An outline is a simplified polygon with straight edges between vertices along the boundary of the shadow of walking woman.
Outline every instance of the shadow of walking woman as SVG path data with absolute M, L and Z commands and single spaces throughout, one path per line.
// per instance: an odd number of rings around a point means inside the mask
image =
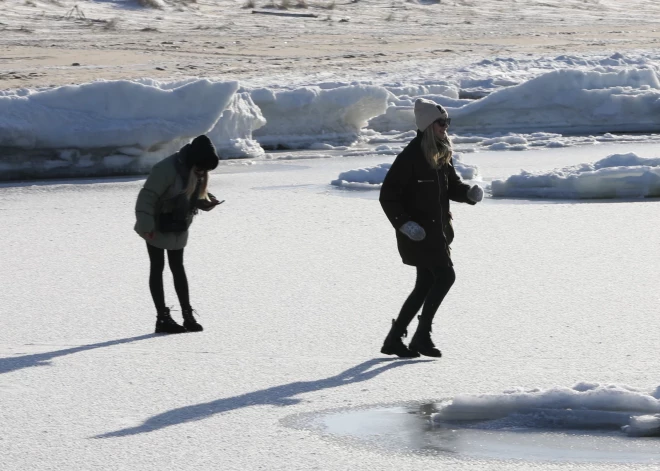
M 218 399 L 213 401 L 174 409 L 151 417 L 139 426 L 123 429 L 92 437 L 96 438 L 106 438 L 127 436 L 150 432 L 183 423 L 201 420 L 217 414 L 242 408 L 260 405 L 287 406 L 299 403 L 301 399 L 294 396 L 310 392 L 334 388 L 346 385 L 369 380 L 388 370 L 413 363 L 419 363 L 432 360 L 397 360 L 380 358 L 366 361 L 344 371 L 332 377 L 311 381 L 299 381 L 231 397 Z

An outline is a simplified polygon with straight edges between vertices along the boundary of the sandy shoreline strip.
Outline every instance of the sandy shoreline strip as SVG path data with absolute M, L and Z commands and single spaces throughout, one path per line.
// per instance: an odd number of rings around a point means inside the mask
M 318 14 L 319 18 L 285 18 L 254 15 L 234 3 L 232 9 L 215 2 L 198 2 L 184 12 L 141 9 L 122 10 L 103 2 L 85 2 L 84 17 L 64 16 L 75 4 L 57 3 L 38 4 L 37 9 L 16 3 L 3 3 L 4 14 L 0 22 L 0 89 L 33 88 L 83 83 L 99 79 L 126 79 L 146 77 L 167 80 L 193 76 L 242 81 L 248 84 L 272 77 L 273 84 L 283 77 L 335 77 L 339 80 L 355 80 L 391 71 L 405 72 L 407 62 L 438 60 L 470 62 L 490 57 L 511 57 L 524 55 L 553 56 L 564 54 L 610 54 L 616 52 L 656 50 L 660 41 L 660 6 L 639 0 L 640 10 L 610 11 L 605 0 L 602 5 L 559 3 L 534 10 L 517 4 L 515 10 L 507 9 L 504 2 L 484 2 L 481 9 L 471 8 L 469 2 L 454 2 L 454 7 L 441 9 L 410 2 L 388 9 L 373 2 L 361 9 L 348 4 L 339 5 L 332 11 L 313 8 L 306 10 Z

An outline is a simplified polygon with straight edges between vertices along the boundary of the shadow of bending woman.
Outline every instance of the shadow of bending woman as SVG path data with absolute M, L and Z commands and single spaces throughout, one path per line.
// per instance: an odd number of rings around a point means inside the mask
M 419 363 L 433 360 L 410 360 L 384 359 L 380 358 L 369 360 L 331 377 L 312 381 L 299 381 L 231 397 L 219 399 L 209 402 L 177 408 L 151 417 L 139 426 L 123 429 L 92 437 L 101 438 L 122 437 L 150 432 L 175 425 L 204 419 L 213 415 L 246 407 L 261 405 L 284 406 L 293 405 L 299 403 L 301 399 L 294 397 L 301 394 L 366 381 L 390 369 L 413 363 Z
M 157 337 L 157 334 L 147 334 L 123 339 L 112 340 L 95 344 L 83 345 L 55 351 L 35 354 L 22 355 L 13 357 L 0 358 L 0 374 L 8 373 L 14 371 L 26 368 L 41 366 L 48 366 L 51 360 L 55 358 L 80 352 L 90 350 L 139 341 L 151 338 Z

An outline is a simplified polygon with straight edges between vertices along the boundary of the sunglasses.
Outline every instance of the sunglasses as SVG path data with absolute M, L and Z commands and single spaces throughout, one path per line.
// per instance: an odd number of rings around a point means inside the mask
M 451 122 L 451 118 L 447 118 L 445 119 L 439 119 L 434 122 L 438 124 L 441 126 L 449 126 Z

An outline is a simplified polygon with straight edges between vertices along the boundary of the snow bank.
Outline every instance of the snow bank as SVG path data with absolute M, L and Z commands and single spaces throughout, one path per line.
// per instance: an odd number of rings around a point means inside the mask
M 655 414 L 653 415 L 631 416 L 629 425 L 623 426 L 622 429 L 627 435 L 639 437 L 644 436 L 660 436 L 660 414 Z
M 396 154 L 415 126 L 413 103 L 418 98 L 428 98 L 446 107 L 453 119 L 450 131 L 461 153 L 479 148 L 505 151 L 563 147 L 601 142 L 657 142 L 660 138 L 660 84 L 655 58 L 615 55 L 593 59 L 576 56 L 562 56 L 552 59 L 520 60 L 503 57 L 444 74 L 447 80 L 376 85 L 330 81 L 286 91 L 285 85 L 240 91 L 236 82 L 221 82 L 191 78 L 167 83 L 151 79 L 94 82 L 82 85 L 33 90 L 0 90 L 0 180 L 20 178 L 89 176 L 141 173 L 198 134 L 209 133 L 222 158 L 257 157 L 265 155 L 262 146 L 269 149 L 332 149 L 359 141 L 382 145 L 371 153 Z M 634 185 L 650 187 L 646 195 L 655 195 L 655 170 L 650 170 L 639 183 L 626 179 Z M 498 183 L 494 186 L 526 197 L 522 187 L 511 191 L 512 181 L 507 189 Z M 611 133 L 632 131 L 649 133 L 624 136 Z M 625 189 L 611 191 L 604 196 L 630 193 Z M 587 174 L 583 171 L 579 181 L 587 183 Z M 617 172 L 609 170 L 608 184 Z M 464 178 L 474 179 L 467 169 Z
M 438 82 L 430 82 L 428 81 L 423 84 L 417 85 L 396 83 L 383 86 L 394 95 L 400 97 L 404 96 L 413 97 L 428 95 L 441 95 L 445 97 L 457 99 L 459 98 L 459 92 L 458 85 L 455 83 L 446 81 Z
M 461 91 L 481 90 L 491 93 L 494 89 L 512 86 L 548 72 L 567 69 L 590 70 L 605 72 L 635 68 L 648 68 L 657 69 L 657 63 L 658 57 L 656 53 L 646 54 L 627 53 L 623 54 L 618 52 L 608 55 L 593 55 L 567 54 L 551 57 L 500 57 L 482 60 L 460 70 L 462 76 L 459 80 Z
M 65 86 L 43 91 L 36 91 L 23 96 L 13 95 L 0 96 L 0 146 L 27 148 L 91 148 L 132 146 L 145 149 L 162 145 L 179 137 L 194 137 L 211 129 L 220 116 L 238 87 L 237 82 L 214 82 L 207 80 L 197 80 L 172 89 L 167 89 L 133 81 L 121 80 L 107 82 L 103 81 L 73 86 Z
M 368 124 L 368 128 L 380 132 L 384 132 L 392 130 L 403 131 L 416 130 L 414 114 L 414 109 L 412 104 L 396 105 L 398 104 L 389 104 L 384 114 L 378 116 L 370 120 Z
M 501 394 L 460 395 L 447 402 L 440 405 L 438 412 L 432 415 L 432 422 L 438 426 L 449 425 L 453 427 L 463 423 L 467 427 L 495 430 L 505 428 L 521 427 L 534 428 L 620 428 L 629 435 L 660 435 L 660 401 L 657 391 L 650 393 L 623 385 L 605 385 L 582 382 L 571 388 L 557 387 L 546 390 L 536 389 L 507 391 Z
M 387 98 L 387 107 L 384 114 L 372 118 L 367 125 L 368 129 L 380 132 L 416 130 L 414 115 L 414 101 L 418 98 L 424 98 L 449 107 L 458 107 L 468 103 L 468 100 L 459 100 L 459 90 L 457 84 L 449 82 L 429 83 L 421 85 L 410 85 L 400 84 L 383 86 L 388 93 Z
M 416 99 L 421 98 L 427 99 L 439 104 L 447 108 L 457 108 L 471 103 L 471 100 L 460 100 L 454 97 L 456 90 L 452 89 L 448 89 L 444 91 L 451 96 L 425 94 L 415 95 L 411 97 L 407 95 L 401 96 L 394 96 L 390 90 L 390 95 L 388 95 L 388 106 L 384 114 L 375 117 L 370 120 L 368 124 L 369 129 L 380 132 L 395 131 L 405 131 L 416 130 L 414 114 L 414 103 Z
M 462 93 L 456 93 L 458 88 L 447 87 L 430 92 L 422 87 L 389 87 L 388 106 L 385 113 L 370 120 L 368 127 L 379 132 L 394 130 L 404 131 L 415 129 L 413 105 L 417 98 L 429 99 L 447 108 L 452 119 L 451 131 L 459 133 L 481 133 L 511 132 L 522 133 L 547 132 L 574 134 L 617 132 L 655 132 L 660 130 L 660 83 L 656 71 L 647 64 L 636 66 L 622 62 L 628 67 L 622 70 L 605 69 L 601 67 L 596 70 L 557 70 L 546 73 L 519 84 L 510 80 L 481 80 L 466 78 L 460 81 Z M 511 150 L 503 144 L 493 149 Z M 610 58 L 605 62 L 618 63 L 615 59 Z M 519 65 L 516 61 L 505 61 L 510 64 Z M 487 87 L 499 87 L 486 92 Z
M 569 133 L 628 132 L 652 132 L 660 129 L 660 83 L 655 72 L 651 69 L 641 68 L 610 72 L 563 70 L 547 73 L 519 85 L 498 90 L 484 98 L 461 107 L 448 110 L 453 119 L 451 131 L 458 132 L 514 131 L 519 132 L 549 131 Z
M 453 159 L 453 163 L 456 170 L 460 177 L 464 180 L 479 180 L 480 178 L 478 166 L 465 163 L 462 158 L 461 154 L 454 152 Z
M 523 171 L 504 180 L 494 180 L 491 185 L 492 197 L 523 197 L 569 199 L 649 197 L 660 197 L 660 158 L 642 158 L 633 153 L 627 154 L 613 154 L 592 164 L 587 163 L 555 170 L 542 174 Z
M 263 156 L 264 152 L 257 139 L 270 147 L 300 148 L 317 146 L 321 143 L 342 144 L 354 142 L 369 118 L 384 112 L 388 92 L 383 87 L 348 85 L 337 86 L 333 88 L 309 87 L 291 91 L 274 91 L 267 89 L 238 91 L 238 82 L 217 82 L 192 78 L 176 82 L 160 82 L 153 79 L 106 81 L 50 89 L 5 91 L 0 94 L 0 165 L 3 179 L 53 177 L 94 176 L 145 172 L 156 162 L 175 151 L 196 135 L 208 133 L 223 158 Z
M 253 131 L 265 125 L 266 121 L 260 110 L 254 103 L 249 93 L 244 91 L 234 95 L 228 106 L 224 111 L 214 127 L 208 134 L 215 145 L 221 158 L 250 157 L 264 156 L 264 152 L 260 145 L 252 137 Z
M 160 82 L 149 78 L 130 81 L 101 81 L 87 84 L 46 89 L 5 91 L 0 94 L 0 169 L 3 179 L 57 177 L 96 176 L 145 172 L 156 162 L 175 151 L 197 134 L 208 133 L 222 158 L 263 156 L 263 150 L 252 137 L 252 131 L 264 125 L 265 120 L 247 92 L 237 93 L 238 83 L 191 79 L 175 82 Z
M 337 178 L 331 182 L 332 185 L 350 189 L 380 189 L 387 173 L 391 167 L 390 163 L 385 163 L 370 167 L 355 169 L 340 173 Z
M 357 139 L 361 128 L 365 126 L 369 119 L 385 112 L 388 93 L 383 87 L 354 85 L 323 90 L 319 87 L 308 87 L 287 91 L 274 91 L 267 88 L 255 89 L 251 94 L 253 101 L 260 109 L 267 121 L 266 125 L 254 132 L 254 136 L 264 148 L 305 148 L 315 143 L 322 142 L 338 145 L 352 143 Z
M 375 166 L 351 170 L 340 173 L 336 179 L 331 181 L 331 185 L 349 189 L 358 189 L 367 190 L 380 189 L 387 173 L 392 165 L 388 163 L 383 163 Z M 461 177 L 466 180 L 472 180 L 478 178 L 478 169 L 476 166 L 462 163 L 459 155 L 454 154 L 454 166 Z
M 207 132 L 214 127 L 231 101 L 238 87 L 238 82 L 216 82 L 208 80 L 189 80 L 167 83 L 147 79 L 141 80 L 100 81 L 76 86 L 67 86 L 41 90 L 20 90 L 0 95 L 0 168 L 3 180 L 21 178 L 96 176 L 116 174 L 131 174 L 148 171 L 151 165 L 176 150 L 193 137 Z

